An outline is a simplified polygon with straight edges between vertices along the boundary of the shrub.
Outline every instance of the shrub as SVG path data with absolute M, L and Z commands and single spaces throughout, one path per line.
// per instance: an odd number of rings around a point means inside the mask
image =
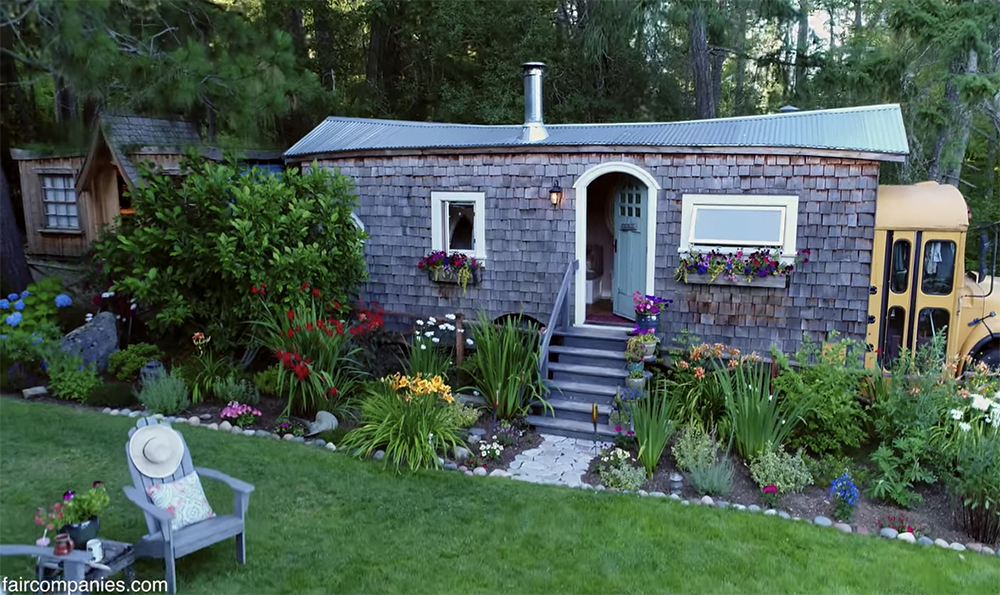
M 792 368 L 786 356 L 775 349 L 771 350 L 780 367 L 781 373 L 773 382 L 775 393 L 791 406 L 805 401 L 809 404 L 794 432 L 789 437 L 788 444 L 791 449 L 803 448 L 816 455 L 842 452 L 845 447 L 858 448 L 866 438 L 867 411 L 860 402 L 862 381 L 868 373 L 864 368 L 865 347 L 860 341 L 844 340 L 822 347 L 803 335 L 803 345 L 795 355 L 799 368 Z M 836 340 L 836 333 L 831 333 L 830 341 Z
M 102 383 L 94 364 L 84 365 L 83 358 L 59 351 L 53 354 L 47 362 L 47 367 L 50 380 L 49 387 L 55 396 L 62 399 L 74 400 L 82 403 L 86 401 L 91 391 Z
M 634 466 L 632 456 L 626 451 L 620 448 L 604 449 L 599 456 L 599 461 L 596 469 L 597 473 L 606 487 L 613 489 L 636 491 L 642 487 L 646 479 L 643 469 Z
M 735 471 L 731 462 L 725 460 L 714 462 L 709 466 L 692 469 L 688 475 L 691 485 L 700 493 L 715 496 L 722 496 L 728 494 L 732 487 L 732 483 Z
M 144 365 L 150 361 L 160 359 L 161 351 L 154 345 L 146 343 L 136 343 L 123 350 L 113 353 L 108 359 L 108 372 L 115 374 L 120 381 L 133 381 L 138 379 L 140 371 Z
M 143 384 L 142 388 L 136 395 L 137 399 L 150 411 L 164 415 L 171 415 L 184 410 L 190 405 L 189 391 L 185 381 L 177 369 L 173 369 L 169 374 L 161 374 Z
M 828 453 L 816 459 L 806 458 L 807 466 L 814 479 L 814 485 L 822 487 L 828 486 L 837 478 L 845 473 L 851 476 L 859 488 L 868 484 L 871 473 L 869 469 L 858 464 L 847 455 L 833 455 Z
M 465 405 L 456 401 L 450 408 L 457 426 L 463 428 L 468 428 L 475 425 L 482 413 L 481 409 L 473 405 Z
M 695 337 L 682 332 L 681 336 L 672 339 L 676 346 L 670 349 L 668 357 L 672 365 L 669 381 L 670 390 L 678 400 L 678 419 L 687 422 L 696 422 L 706 427 L 718 427 L 726 434 L 725 403 L 724 397 L 718 382 L 714 380 L 716 360 L 723 358 L 729 360 L 742 361 L 739 351 L 718 343 L 711 345 L 701 342 Z
M 276 175 L 257 170 L 248 175 L 235 161 L 216 163 L 192 155 L 181 163 L 182 176 L 155 175 L 140 164 L 145 184 L 131 193 L 135 214 L 103 235 L 95 245 L 95 257 L 114 280 L 112 290 L 125 292 L 154 314 L 147 323 L 155 333 L 195 326 L 216 337 L 217 343 L 228 349 L 248 327 L 241 323 L 261 317 L 260 303 L 250 289 L 266 286 L 270 301 L 282 310 L 296 307 L 300 300 L 297 291 L 303 278 L 316 280 L 317 289 L 330 298 L 346 303 L 366 275 L 362 249 L 365 233 L 351 221 L 351 213 L 356 200 L 349 178 L 314 164 L 306 173 L 293 168 Z
M 396 375 L 371 384 L 361 404 L 361 422 L 343 437 L 341 447 L 350 450 L 357 449 L 361 456 L 371 455 L 375 450 L 384 449 L 386 465 L 392 463 L 397 471 L 405 464 L 411 470 L 439 466 L 438 453 L 454 452 L 455 447 L 461 445 L 460 430 L 449 407 L 453 402 L 450 388 L 439 376 L 428 379 Z
M 675 427 L 673 419 L 675 412 L 675 402 L 671 397 L 664 382 L 660 382 L 646 397 L 635 401 L 631 403 L 632 418 L 635 429 L 635 436 L 639 446 L 638 458 L 643 464 L 647 477 L 652 477 L 664 450 L 674 431 Z
M 219 399 L 228 403 L 232 401 L 253 405 L 259 403 L 260 398 L 260 394 L 257 388 L 250 382 L 246 380 L 237 378 L 235 375 L 231 374 L 223 380 L 216 380 L 213 389 L 214 395 Z
M 880 445 L 870 456 L 875 468 L 868 494 L 871 497 L 894 503 L 905 508 L 910 508 L 923 501 L 922 496 L 913 490 L 915 482 L 930 483 L 936 481 L 935 475 L 921 463 L 922 455 L 927 446 L 918 437 L 912 435 L 897 437 L 893 442 Z
M 715 464 L 717 457 L 717 447 L 714 437 L 705 432 L 697 423 L 689 423 L 683 429 L 676 440 L 672 449 L 672 453 L 679 468 L 686 471 L 692 471 L 696 469 L 706 469 L 711 467 Z
M 259 392 L 270 395 L 279 396 L 278 384 L 280 371 L 280 365 L 274 365 L 258 373 L 253 376 L 253 382 Z
M 541 382 L 537 375 L 538 351 L 538 333 L 520 328 L 515 317 L 509 317 L 498 323 L 494 323 L 485 312 L 479 311 L 477 323 L 472 327 L 476 352 L 463 363 L 463 369 L 470 375 L 476 388 L 493 403 L 498 419 L 510 419 L 523 416 L 532 402 L 540 403 L 547 409 L 552 409 L 542 397 Z
M 109 407 L 118 409 L 128 407 L 135 403 L 135 396 L 131 384 L 120 382 L 107 382 L 98 385 L 87 395 L 86 404 L 96 407 Z
M 794 455 L 789 454 L 784 450 L 772 448 L 769 443 L 766 448 L 752 459 L 749 466 L 753 480 L 760 486 L 774 485 L 780 494 L 799 492 L 812 482 L 812 477 L 808 470 L 801 450 Z
M 4 367 L 0 372 L 4 388 L 18 390 L 43 382 L 44 372 L 43 363 L 50 354 L 56 352 L 63 335 L 56 325 L 58 309 L 67 307 L 72 302 L 69 297 L 61 293 L 61 283 L 57 278 L 51 277 L 40 280 L 19 294 L 12 294 L 0 299 L 0 363 Z

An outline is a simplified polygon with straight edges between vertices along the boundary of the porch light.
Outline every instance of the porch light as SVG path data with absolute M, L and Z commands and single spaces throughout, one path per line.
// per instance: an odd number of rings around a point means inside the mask
M 549 198 L 551 203 L 554 207 L 558 207 L 562 200 L 563 194 L 562 189 L 557 180 L 549 191 Z

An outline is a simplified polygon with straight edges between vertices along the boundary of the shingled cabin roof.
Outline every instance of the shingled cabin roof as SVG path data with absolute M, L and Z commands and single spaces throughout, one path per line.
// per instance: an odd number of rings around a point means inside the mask
M 532 142 L 522 140 L 523 125 L 474 125 L 337 117 L 329 117 L 287 151 L 284 156 L 292 159 L 350 152 L 459 148 L 576 147 L 586 146 L 656 148 L 773 148 L 798 150 L 803 153 L 818 152 L 846 152 L 867 154 L 879 160 L 902 161 L 909 152 L 907 138 L 899 105 L 892 104 L 809 111 L 795 111 L 756 116 L 662 123 L 572 124 L 545 124 L 548 138 Z

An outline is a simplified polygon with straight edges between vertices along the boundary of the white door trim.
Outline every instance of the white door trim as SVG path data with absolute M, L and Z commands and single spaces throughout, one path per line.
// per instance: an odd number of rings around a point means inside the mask
M 654 294 L 655 249 L 657 206 L 658 193 L 661 188 L 652 174 L 640 166 L 623 161 L 599 163 L 588 169 L 578 177 L 573 186 L 575 195 L 575 258 L 579 261 L 580 265 L 576 272 L 574 298 L 574 326 L 581 326 L 585 324 L 586 305 L 585 300 L 586 276 L 587 202 L 587 191 L 589 184 L 604 174 L 613 173 L 624 173 L 632 176 L 647 186 L 648 213 L 647 224 L 646 277 L 645 294 Z

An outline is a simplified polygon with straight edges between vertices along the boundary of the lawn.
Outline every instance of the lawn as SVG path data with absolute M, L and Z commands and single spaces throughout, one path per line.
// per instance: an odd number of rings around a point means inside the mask
M 236 565 L 231 540 L 177 561 L 180 593 L 642 593 L 997 593 L 1000 586 L 1000 559 L 966 552 L 962 561 L 955 552 L 853 535 L 770 517 L 681 505 L 671 501 L 536 485 L 443 472 L 426 472 L 399 477 L 375 464 L 314 447 L 225 434 L 181 425 L 196 465 L 215 468 L 255 484 L 248 515 L 247 567 Z M 0 522 L 3 543 L 30 543 L 40 535 L 32 520 L 36 508 L 56 501 L 67 488 L 84 489 L 97 479 L 107 482 L 113 503 L 101 520 L 101 536 L 132 541 L 144 534 L 143 516 L 126 501 L 119 488 L 129 482 L 124 447 L 132 421 L 59 406 L 32 404 L 0 398 Z M 218 511 L 232 510 L 227 489 L 205 479 L 209 499 Z M 7 576 L 30 576 L 30 560 L 5 558 L 0 569 Z M 138 578 L 163 579 L 162 563 L 146 561 L 138 565 Z

